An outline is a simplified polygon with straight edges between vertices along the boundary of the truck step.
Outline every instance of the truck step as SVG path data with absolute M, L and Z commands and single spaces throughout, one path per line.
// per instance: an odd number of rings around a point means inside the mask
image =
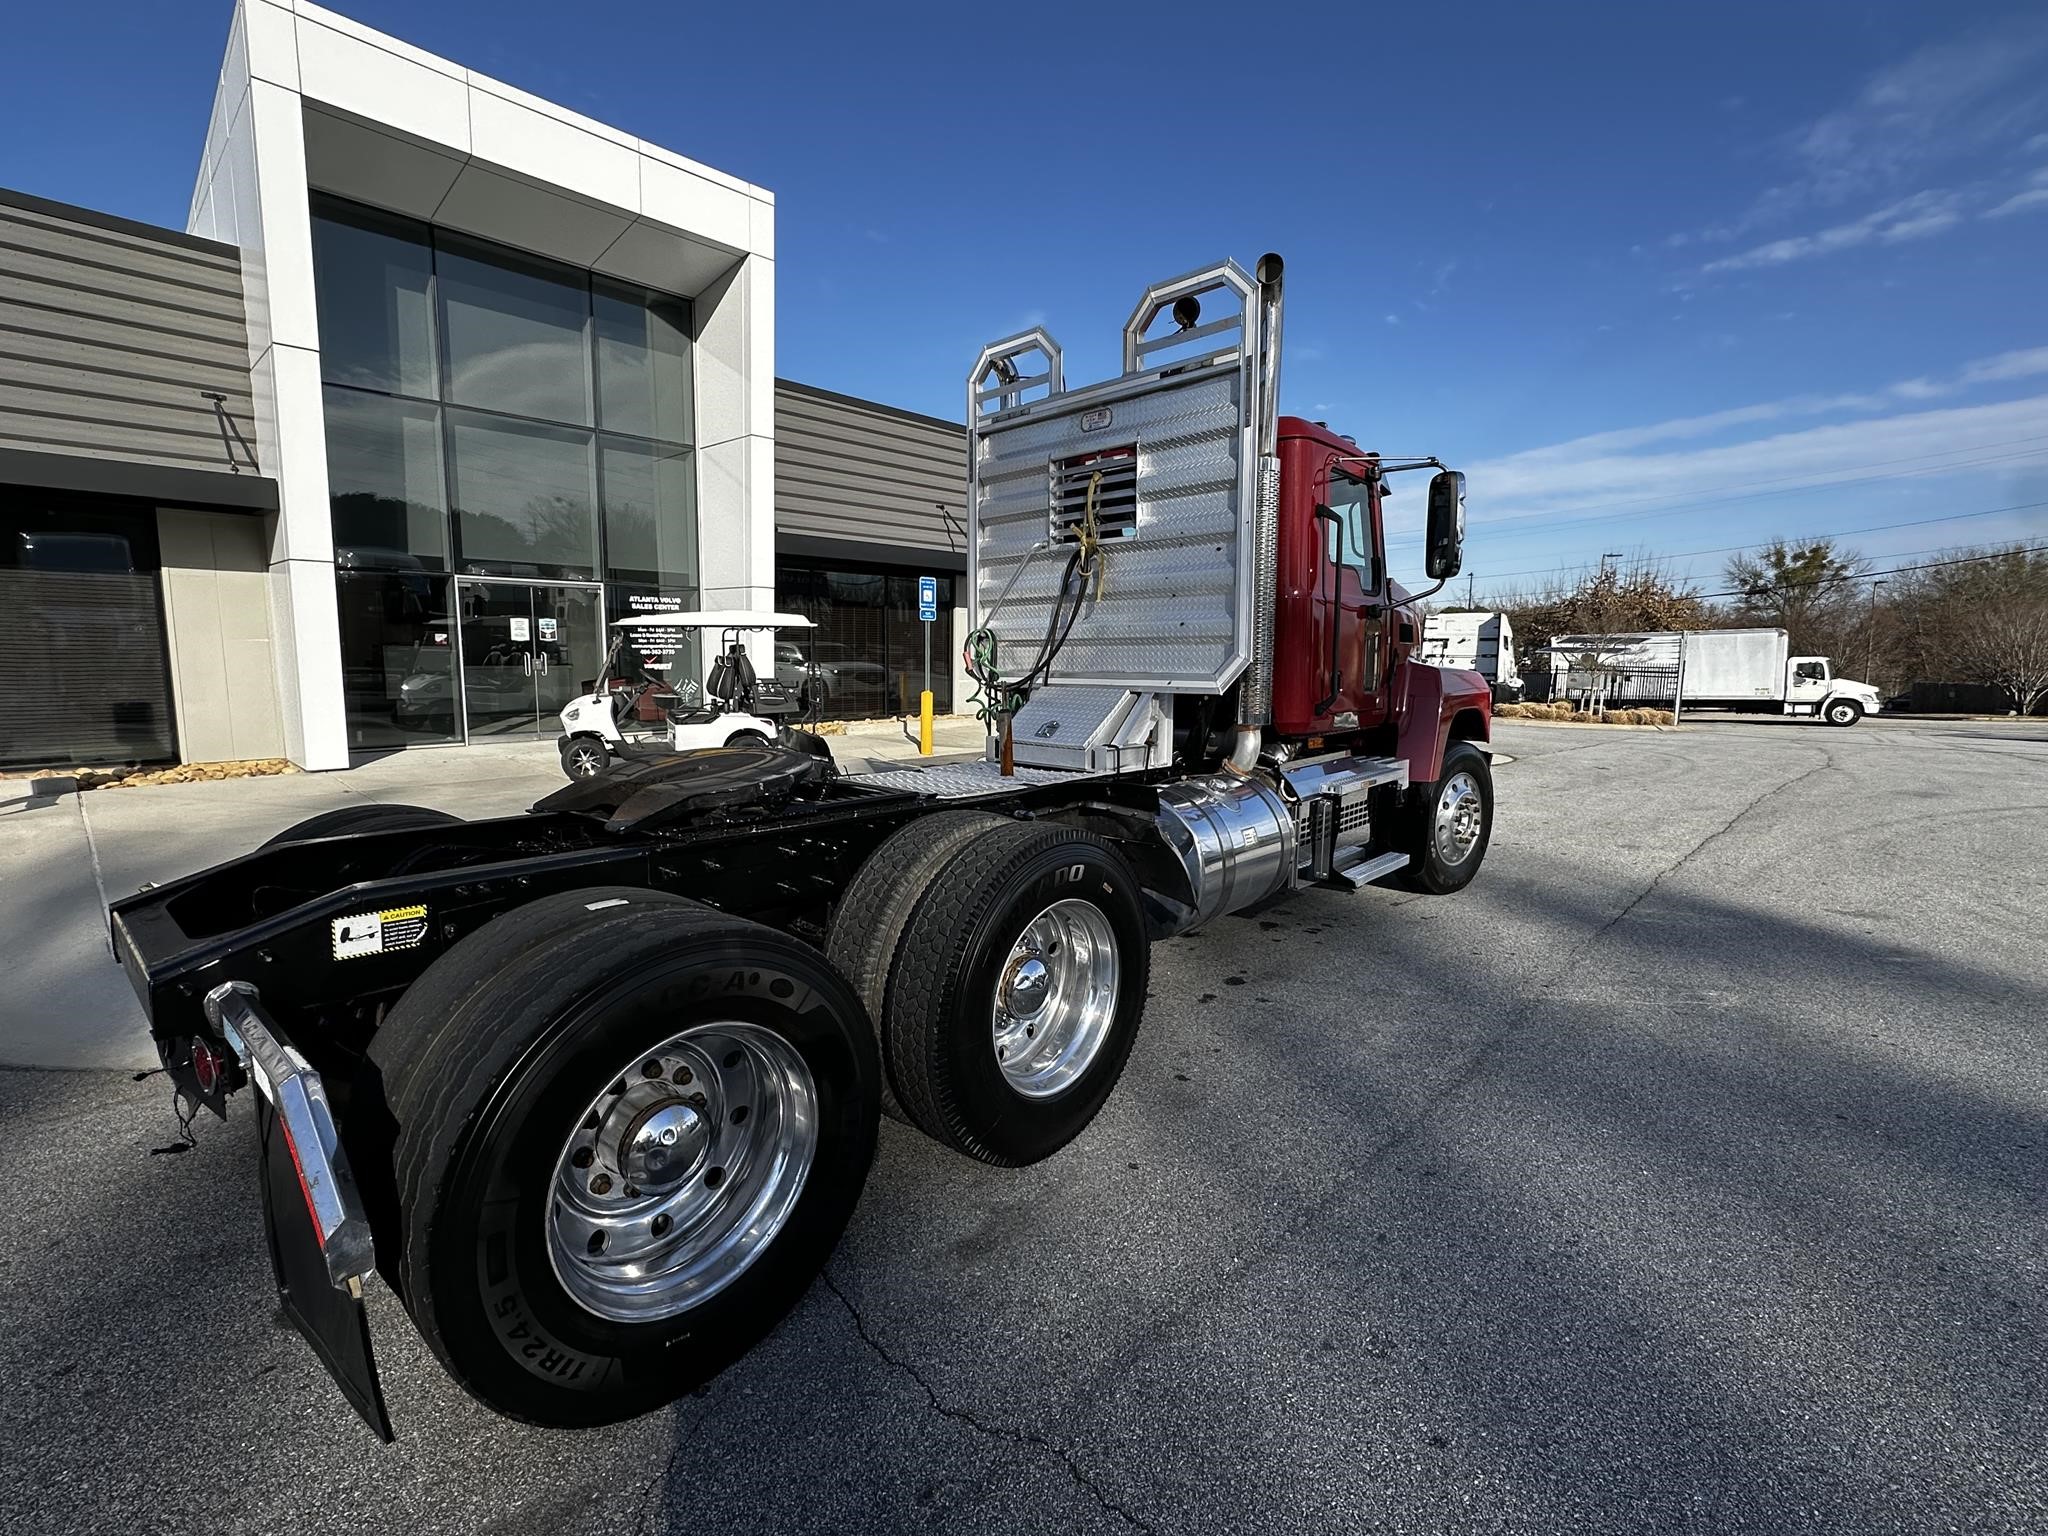
M 1349 866 L 1336 869 L 1328 883 L 1332 888 L 1358 890 L 1408 866 L 1411 861 L 1410 855 L 1402 852 L 1390 852 L 1361 860 Z

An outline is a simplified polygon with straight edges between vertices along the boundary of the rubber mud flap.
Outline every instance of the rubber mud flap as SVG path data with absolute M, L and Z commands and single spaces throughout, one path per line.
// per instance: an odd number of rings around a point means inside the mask
M 260 1094 L 253 1095 L 261 1160 L 261 1182 L 266 1233 L 282 1310 L 304 1337 L 364 1421 L 388 1444 L 394 1438 L 375 1366 L 364 1299 L 332 1285 L 292 1154 L 274 1109 Z

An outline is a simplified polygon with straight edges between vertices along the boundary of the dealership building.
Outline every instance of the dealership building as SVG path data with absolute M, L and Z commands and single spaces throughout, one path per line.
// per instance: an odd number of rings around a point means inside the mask
M 342 768 L 369 751 L 555 734 L 555 711 L 597 675 L 611 619 L 698 606 L 807 613 L 833 716 L 913 712 L 923 680 L 917 577 L 939 577 L 933 687 L 942 712 L 966 696 L 957 661 L 964 622 L 964 435 L 958 425 L 775 378 L 775 204 L 772 193 L 297 0 L 243 0 L 236 9 L 183 233 L 0 190 L 0 603 L 14 635 L 0 650 L 0 765 L 288 757 L 308 769 Z M 677 683 L 701 676 L 705 658 L 679 633 L 648 650 Z M 765 637 L 752 643 L 757 668 L 804 666 Z

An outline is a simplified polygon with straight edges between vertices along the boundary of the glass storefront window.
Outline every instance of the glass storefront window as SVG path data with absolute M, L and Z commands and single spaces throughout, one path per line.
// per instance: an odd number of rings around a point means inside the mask
M 436 365 L 431 286 L 431 258 L 424 227 L 322 202 L 313 217 L 315 280 L 322 377 L 325 381 L 389 393 L 431 397 L 435 394 Z
M 808 646 L 826 687 L 825 718 L 852 718 L 915 713 L 923 683 L 923 630 L 916 604 L 916 574 L 781 562 L 777 568 L 777 607 L 809 617 L 817 627 L 803 636 L 784 636 Z M 938 577 L 940 619 L 932 628 L 933 705 L 940 714 L 952 711 L 952 632 L 950 615 L 955 577 Z
M 324 392 L 329 485 L 335 546 L 339 560 L 352 566 L 446 566 L 447 537 L 439 410 L 432 405 L 330 386 Z
M 620 289 L 600 281 L 593 287 L 599 424 L 608 430 L 687 445 L 693 438 L 690 361 L 690 323 L 688 305 L 638 291 Z
M 343 572 L 337 577 L 345 703 L 350 747 L 370 749 L 455 741 L 460 735 L 454 628 L 448 606 L 448 577 L 420 572 Z
M 694 509 L 694 468 L 690 449 L 606 435 L 600 437 L 600 463 L 606 559 L 611 580 L 686 587 L 694 583 L 697 545 Z
M 448 237 L 436 241 L 436 270 L 445 327 L 448 371 L 446 397 L 456 403 L 560 423 L 590 425 L 589 351 L 585 328 L 591 311 L 588 279 L 583 275 Z
M 446 573 L 531 581 L 611 581 L 617 590 L 669 605 L 698 580 L 692 314 L 689 302 L 315 193 L 313 223 L 332 520 L 342 601 L 351 742 L 360 747 L 462 738 L 464 688 Z M 698 663 L 686 642 L 675 665 L 694 688 Z
M 598 557 L 590 432 L 513 421 L 451 408 L 446 412 L 451 489 L 463 570 L 483 574 L 573 578 L 594 576 Z

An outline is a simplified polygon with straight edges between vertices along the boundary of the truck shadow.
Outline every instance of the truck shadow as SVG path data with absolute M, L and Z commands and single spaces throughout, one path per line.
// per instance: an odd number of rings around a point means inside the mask
M 381 1288 L 372 1304 L 399 1445 L 375 1448 L 294 1335 L 249 1325 L 271 1312 L 246 1126 L 201 1126 L 193 1154 L 150 1158 L 170 1138 L 162 1085 L 97 1074 L 0 1074 L 0 1168 L 15 1194 L 0 1288 L 0 1365 L 16 1388 L 7 1459 L 52 1529 L 87 1529 L 146 1499 L 161 1529 L 263 1526 L 317 1488 L 304 1528 L 793 1530 L 1016 1524 L 1071 1530 L 1358 1530 L 1377 1520 L 1572 1530 L 2013 1527 L 2040 1467 L 2021 1431 L 2042 1362 L 2040 1196 L 2048 1181 L 2038 1025 L 2048 992 L 1908 944 L 1666 889 L 1623 921 L 1568 869 L 1518 849 L 1488 899 L 1511 903 L 1525 884 L 1592 947 L 1577 970 L 1477 950 L 1441 904 L 1305 895 L 1278 921 L 1331 941 L 1283 993 L 1268 932 L 1245 921 L 1156 953 L 1153 1005 L 1125 1082 L 1098 1123 L 1064 1154 L 1029 1170 L 984 1169 L 892 1125 L 856 1221 L 822 1282 L 770 1339 L 697 1398 L 635 1424 L 575 1436 L 507 1424 L 470 1403 L 434 1364 Z M 234 1480 L 164 1479 L 198 1435 L 265 1446 Z M 102 1161 L 69 1155 L 111 1120 L 127 1128 Z M 1682 979 L 1665 982 L 1674 932 L 1687 936 Z M 450 1503 L 450 1468 L 489 1468 Z M 89 1488 L 76 1470 L 79 1445 L 95 1446 Z

